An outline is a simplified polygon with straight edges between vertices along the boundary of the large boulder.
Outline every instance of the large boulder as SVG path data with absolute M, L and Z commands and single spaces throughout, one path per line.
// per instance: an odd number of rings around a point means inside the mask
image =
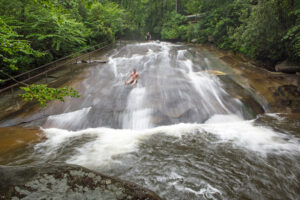
M 288 61 L 284 61 L 280 63 L 275 66 L 275 70 L 278 72 L 293 73 L 300 72 L 300 65 L 298 64 L 293 63 Z
M 46 199 L 83 200 L 115 200 L 122 199 L 159 200 L 160 198 L 151 191 L 129 182 L 124 181 L 98 173 L 76 165 L 60 164 L 40 164 L 42 165 L 26 166 L 0 166 L 0 199 L 5 200 L 12 199 L 16 200 L 21 199 L 25 200 L 38 199 Z

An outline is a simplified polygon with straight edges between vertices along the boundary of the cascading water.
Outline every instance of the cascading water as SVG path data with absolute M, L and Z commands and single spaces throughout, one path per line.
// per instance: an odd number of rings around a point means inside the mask
M 88 78 L 83 81 L 79 88 L 82 98 L 68 101 L 59 108 L 62 112 L 48 117 L 42 127 L 47 139 L 34 147 L 31 154 L 10 163 L 14 164 L 62 161 L 80 165 L 137 183 L 156 192 L 162 197 L 168 199 L 295 199 L 300 197 L 299 183 L 300 171 L 300 143 L 298 138 L 289 133 L 285 133 L 257 123 L 259 118 L 270 118 L 280 123 L 283 119 L 275 115 L 253 115 L 250 120 L 245 103 L 228 93 L 223 87 L 224 82 L 208 70 L 217 70 L 221 63 L 214 62 L 189 47 L 160 42 L 149 42 L 151 43 L 130 44 L 111 52 L 108 64 L 90 68 Z M 134 67 L 140 75 L 137 85 L 133 87 L 124 85 Z
M 174 124 L 183 122 L 196 123 L 201 123 L 208 119 L 215 114 L 233 114 L 243 117 L 242 103 L 225 92 L 220 81 L 216 76 L 206 73 L 204 68 L 200 65 L 195 64 L 185 56 L 189 51 L 185 49 L 176 51 L 176 46 L 166 43 L 142 44 L 128 45 L 109 58 L 109 63 L 101 69 L 95 68 L 90 72 L 90 76 L 83 84 L 84 89 L 81 89 L 82 96 L 86 99 L 78 106 L 85 111 L 80 112 L 76 110 L 71 113 L 61 115 L 62 120 L 57 116 L 48 118 L 45 127 L 55 127 L 76 130 L 94 127 L 107 127 L 123 129 L 144 129 L 164 125 Z M 140 75 L 140 79 L 135 87 L 125 86 L 124 82 L 135 67 Z M 84 115 L 86 120 L 80 120 L 73 124 L 75 119 L 81 119 Z M 73 107 L 69 105 L 62 109 L 68 111 L 66 108 Z M 88 114 L 86 109 L 90 108 Z

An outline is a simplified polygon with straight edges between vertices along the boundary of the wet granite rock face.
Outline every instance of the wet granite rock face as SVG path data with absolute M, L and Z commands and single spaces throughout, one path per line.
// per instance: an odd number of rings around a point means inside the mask
M 291 85 L 280 85 L 282 86 L 278 86 L 273 93 L 277 100 L 280 105 L 288 107 L 295 113 L 299 113 L 300 111 L 300 88 L 299 86 Z
M 10 199 L 15 200 L 49 199 L 80 200 L 131 200 L 159 200 L 160 198 L 151 191 L 129 182 L 124 181 L 98 173 L 76 165 L 60 164 L 41 164 L 43 165 L 25 166 L 19 166 L 15 167 L 9 166 L 0 166 L 0 200 L 6 200 Z

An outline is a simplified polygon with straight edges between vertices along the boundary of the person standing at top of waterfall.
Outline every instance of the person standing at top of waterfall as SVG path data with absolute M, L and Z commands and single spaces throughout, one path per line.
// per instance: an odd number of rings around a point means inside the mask
M 130 84 L 132 86 L 134 86 L 137 82 L 138 78 L 139 80 L 139 75 L 136 71 L 136 69 L 133 69 L 133 70 L 128 81 L 125 82 L 125 85 Z
M 146 37 L 146 41 L 150 41 L 151 40 L 151 36 L 150 32 L 147 32 L 145 39 Z

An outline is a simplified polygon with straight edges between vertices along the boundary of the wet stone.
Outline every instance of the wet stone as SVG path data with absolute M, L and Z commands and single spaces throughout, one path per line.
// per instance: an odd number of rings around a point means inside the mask
M 92 173 L 88 173 L 88 177 L 90 178 L 94 178 L 95 176 L 96 175 Z
M 161 199 L 151 191 L 136 185 L 132 183 L 115 178 L 106 176 L 102 174 L 75 165 L 61 164 L 49 165 L 51 164 L 45 164 L 41 165 L 12 167 L 10 166 L 0 166 L 0 200 L 13 199 L 17 200 L 22 199 L 22 200 L 41 199 L 55 199 L 78 200 L 84 199 L 89 200 L 95 199 L 100 200 L 110 200 L 123 199 L 127 196 L 133 197 L 133 199 L 151 199 L 156 200 Z
M 115 185 L 111 185 L 111 188 L 109 188 L 113 191 L 117 191 L 118 189 Z
M 118 191 L 117 190 L 116 195 L 118 198 L 122 198 L 124 195 L 122 191 Z

